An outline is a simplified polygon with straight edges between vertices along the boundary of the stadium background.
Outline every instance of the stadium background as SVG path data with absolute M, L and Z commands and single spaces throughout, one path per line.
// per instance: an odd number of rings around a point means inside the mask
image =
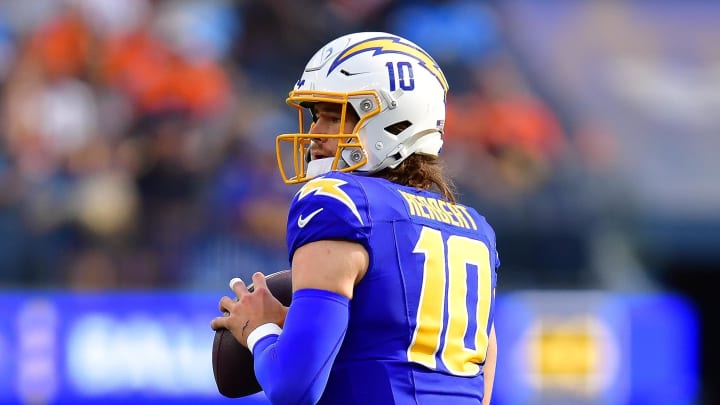
M 295 130 L 295 116 L 283 100 L 310 54 L 333 37 L 357 30 L 389 30 L 419 43 L 439 61 L 450 83 L 444 156 L 465 201 L 484 213 L 497 230 L 500 256 L 498 333 L 501 341 L 496 404 L 713 404 L 719 402 L 717 317 L 712 315 L 720 272 L 720 118 L 719 3 L 696 0 L 620 1 L 324 0 L 218 1 L 196 0 L 0 0 L 0 403 L 135 403 L 226 402 L 213 390 L 209 351 L 212 335 L 208 325 L 230 277 L 287 268 L 284 234 L 286 207 L 295 189 L 280 182 L 274 157 L 274 135 Z

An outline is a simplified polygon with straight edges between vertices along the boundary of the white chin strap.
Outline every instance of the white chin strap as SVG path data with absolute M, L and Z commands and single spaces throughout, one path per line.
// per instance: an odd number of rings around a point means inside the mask
M 329 158 L 324 158 L 312 160 L 307 164 L 307 178 L 313 178 L 329 172 L 332 170 L 333 157 L 327 157 Z

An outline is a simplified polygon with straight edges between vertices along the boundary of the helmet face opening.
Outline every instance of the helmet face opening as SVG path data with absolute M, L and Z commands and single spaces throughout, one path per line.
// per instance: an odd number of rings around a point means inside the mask
M 276 146 L 277 158 L 281 175 L 285 183 L 290 184 L 302 183 L 328 171 L 340 171 L 347 172 L 356 170 L 367 163 L 367 155 L 363 148 L 359 133 L 366 120 L 380 112 L 380 104 L 379 97 L 371 91 L 339 94 L 338 93 L 307 91 L 292 91 L 285 102 L 298 110 L 299 132 L 278 135 L 276 139 Z M 318 103 L 329 103 L 341 105 L 339 131 L 335 133 L 309 133 L 314 124 L 314 116 L 313 107 Z M 314 162 L 311 153 L 312 144 L 322 140 L 332 140 L 337 142 L 334 155 L 331 162 L 323 161 L 324 169 L 320 171 L 310 169 Z M 349 116 L 354 116 L 358 119 L 352 131 L 348 133 L 343 131 Z M 362 116 L 356 113 L 355 103 L 365 110 Z
M 369 174 L 397 166 L 413 153 L 437 156 L 442 146 L 442 135 L 445 116 L 445 104 L 448 85 L 443 73 L 433 59 L 417 45 L 403 38 L 383 32 L 360 32 L 346 35 L 329 42 L 311 58 L 286 101 L 288 105 L 298 110 L 299 132 L 278 135 L 276 139 L 276 148 L 278 164 L 283 181 L 288 184 L 301 183 L 331 170 Z M 319 103 L 331 103 L 340 105 L 340 129 L 335 133 L 318 133 L 319 127 L 313 129 L 314 114 L 307 115 L 307 109 L 313 110 Z M 357 123 L 352 130 L 344 127 L 354 112 L 357 116 Z M 322 153 L 316 153 L 322 142 Z

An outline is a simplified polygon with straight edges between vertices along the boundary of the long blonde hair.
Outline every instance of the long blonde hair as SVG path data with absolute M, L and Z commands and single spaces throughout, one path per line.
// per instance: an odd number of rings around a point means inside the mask
M 416 154 L 412 154 L 394 169 L 385 169 L 374 175 L 402 185 L 425 190 L 433 190 L 444 196 L 447 201 L 453 204 L 456 204 L 455 193 L 455 187 L 452 181 L 444 175 L 445 168 L 440 163 L 436 157 L 427 155 Z

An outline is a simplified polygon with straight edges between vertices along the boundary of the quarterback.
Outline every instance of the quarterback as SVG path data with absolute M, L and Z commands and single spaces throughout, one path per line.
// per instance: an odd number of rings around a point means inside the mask
M 267 291 L 262 273 L 253 275 L 254 290 L 250 291 L 242 281 L 230 283 L 236 298 L 222 297 L 219 308 L 230 314 L 213 319 L 212 328 L 228 328 L 239 342 L 252 352 L 256 377 L 270 402 L 280 404 L 488 404 L 491 397 L 497 352 L 493 318 L 498 257 L 494 230 L 477 211 L 456 201 L 450 180 L 445 178 L 438 158 L 442 145 L 448 83 L 438 64 L 421 47 L 403 38 L 383 32 L 363 32 L 341 36 L 324 46 L 311 58 L 286 101 L 299 112 L 299 132 L 276 137 L 279 172 L 286 184 L 303 184 L 292 200 L 288 216 L 287 243 L 291 268 L 293 297 L 289 307 L 284 307 Z

